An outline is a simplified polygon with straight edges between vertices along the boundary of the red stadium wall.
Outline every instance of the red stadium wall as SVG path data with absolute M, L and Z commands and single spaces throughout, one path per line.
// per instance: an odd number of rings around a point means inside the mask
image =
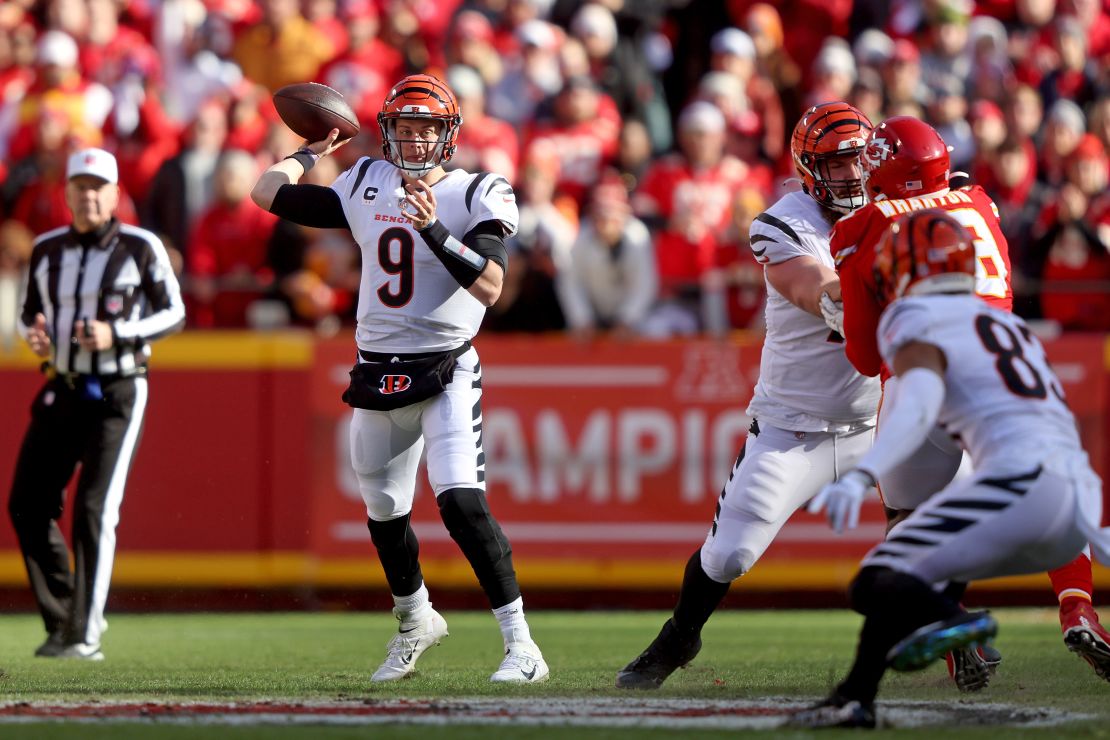
M 672 590 L 679 582 L 684 561 L 704 537 L 718 494 L 750 423 L 743 411 L 758 373 L 759 337 L 740 334 L 729 342 L 617 343 L 580 344 L 564 338 L 484 337 L 478 343 L 485 379 L 484 436 L 490 504 L 512 540 L 520 579 L 527 588 Z M 167 339 L 156 348 L 146 429 L 123 507 L 115 585 L 145 588 L 347 588 L 384 584 L 365 528 L 365 515 L 347 459 L 347 408 L 339 401 L 353 354 L 349 338 L 318 342 L 306 334 L 195 333 Z M 801 512 L 745 581 L 747 587 L 766 590 L 835 589 L 846 585 L 860 557 L 882 534 L 881 511 L 872 503 L 859 530 L 838 538 L 822 521 Z M 1075 335 L 1048 344 L 1099 472 L 1106 475 L 1110 455 L 1107 416 L 1110 387 L 1110 341 L 1099 335 Z M 41 383 L 34 358 L 22 350 L 0 356 L 0 478 L 6 495 L 32 395 Z M 445 587 L 471 588 L 474 579 L 439 521 L 433 498 L 422 478 L 414 518 L 428 580 Z M 0 524 L 0 587 L 20 587 L 25 581 L 9 523 Z M 1046 578 L 999 580 L 997 588 L 1039 588 Z M 1110 572 L 1096 568 L 1098 586 L 1110 589 Z

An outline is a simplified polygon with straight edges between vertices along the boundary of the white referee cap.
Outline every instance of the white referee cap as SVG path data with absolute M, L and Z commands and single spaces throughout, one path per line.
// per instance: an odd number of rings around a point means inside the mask
M 69 156 L 67 163 L 67 179 L 82 175 L 95 176 L 113 184 L 118 184 L 118 167 L 116 159 L 111 153 L 99 148 L 89 148 L 75 152 Z

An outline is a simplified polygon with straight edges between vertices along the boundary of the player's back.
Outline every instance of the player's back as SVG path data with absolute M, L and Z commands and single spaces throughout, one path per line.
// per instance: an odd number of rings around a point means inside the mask
M 846 353 L 854 365 L 864 374 L 873 375 L 879 373 L 880 357 L 874 338 L 881 308 L 875 297 L 876 288 L 873 273 L 876 246 L 892 223 L 911 212 L 932 208 L 944 209 L 972 233 L 976 256 L 976 294 L 990 304 L 1008 311 L 1013 308 L 1008 245 L 1001 231 L 997 208 L 981 187 L 972 184 L 938 196 L 874 201 L 840 220 L 833 228 L 830 245 L 841 280 L 844 297 Z
M 356 340 L 360 348 L 371 351 L 415 353 L 450 349 L 475 336 L 486 308 L 451 276 L 402 214 L 403 184 L 399 169 L 386 161 L 363 158 L 336 180 L 331 187 L 339 193 L 351 231 L 362 250 L 362 276 L 357 313 Z M 515 232 L 519 220 L 514 193 L 506 180 L 499 175 L 451 170 L 431 187 L 436 199 L 436 217 L 458 240 L 482 221 L 501 221 L 508 236 Z
M 946 211 L 973 234 L 976 257 L 976 293 L 990 304 L 1010 311 L 1012 307 L 1012 291 L 1010 283 L 1010 264 L 1007 241 L 1001 231 L 997 207 L 980 186 L 972 185 L 950 191 L 942 196 L 875 201 L 844 220 L 854 219 L 858 213 L 860 221 L 866 221 L 865 232 L 859 243 L 866 244 L 872 257 L 876 245 L 887 227 L 905 214 L 915 211 L 936 208 Z M 838 237 L 835 241 L 834 255 L 843 240 Z
M 969 452 L 976 469 L 1020 469 L 1056 450 L 1081 448 L 1075 421 L 1065 402 L 1060 382 L 1050 367 L 1043 347 L 1021 318 L 1009 312 L 992 307 L 973 295 L 933 295 L 904 298 L 890 305 L 883 314 L 879 329 L 879 341 L 884 360 L 889 364 L 899 348 L 914 340 L 938 347 L 945 355 L 947 365 L 945 373 L 946 394 L 938 421 L 949 432 L 959 436 Z
M 766 333 L 761 360 L 760 375 L 749 410 L 753 416 L 784 428 L 800 431 L 826 431 L 831 424 L 863 424 L 874 417 L 879 392 L 878 385 L 874 380 L 860 376 L 845 358 L 842 345 L 822 319 L 792 304 L 767 282 Z M 831 269 L 833 264 L 828 245 L 830 224 L 820 206 L 805 193 L 788 193 L 755 219 L 750 230 L 751 247 L 758 261 L 765 265 L 773 265 L 801 256 L 810 256 Z

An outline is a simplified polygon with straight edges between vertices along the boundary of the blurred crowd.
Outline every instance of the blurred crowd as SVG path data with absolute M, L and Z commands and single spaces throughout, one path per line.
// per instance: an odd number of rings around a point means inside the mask
M 406 73 L 425 71 L 444 77 L 459 97 L 464 119 L 453 167 L 504 173 L 517 191 L 521 219 L 501 300 L 487 315 L 485 331 L 568 331 L 585 338 L 600 332 L 662 337 L 760 326 L 764 293 L 762 272 L 746 245 L 749 223 L 776 198 L 795 187 L 787 135 L 806 106 L 831 99 L 848 100 L 876 122 L 891 115 L 915 115 L 932 123 L 952 148 L 953 170 L 986 188 L 998 205 L 1010 247 L 1018 313 L 1079 330 L 1110 330 L 1110 194 L 1107 187 L 1110 138 L 1110 14 L 1101 0 L 267 0 L 13 0 L 0 6 L 0 335 L 11 333 L 33 236 L 67 223 L 63 168 L 68 151 L 101 145 L 117 155 L 124 198 L 118 215 L 160 234 L 182 279 L 192 327 L 310 326 L 326 334 L 353 320 L 359 277 L 359 253 L 348 232 L 298 228 L 255 207 L 247 195 L 260 172 L 301 144 L 276 116 L 269 95 L 283 85 L 315 79 L 342 91 L 364 124 L 357 139 L 317 165 L 303 181 L 326 185 L 362 155 L 381 156 L 375 116 L 390 85 Z

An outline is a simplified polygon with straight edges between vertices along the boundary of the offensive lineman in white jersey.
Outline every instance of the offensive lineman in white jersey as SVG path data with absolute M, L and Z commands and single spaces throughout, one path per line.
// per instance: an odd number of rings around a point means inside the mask
M 442 169 L 453 154 L 462 119 L 454 93 L 437 78 L 414 74 L 399 81 L 388 94 L 379 117 L 385 161 L 362 158 L 328 188 L 294 184 L 316 161 L 342 145 L 334 129 L 325 141 L 311 143 L 265 172 L 251 194 L 257 205 L 301 225 L 350 229 L 364 255 L 355 334 L 359 357 L 344 399 L 355 408 L 350 431 L 352 462 L 368 512 L 368 527 L 392 593 L 399 627 L 372 681 L 390 681 L 409 676 L 421 654 L 448 634 L 446 621 L 431 606 L 418 561 L 418 543 L 410 523 L 418 463 L 426 442 L 428 474 L 444 524 L 470 563 L 500 625 L 506 653 L 491 681 L 525 683 L 543 681 L 550 673 L 525 619 L 509 543 L 486 505 L 481 427 L 481 371 L 477 353 L 470 345 L 487 308 L 499 298 L 506 265 L 504 238 L 516 232 L 518 213 L 513 191 L 503 176 Z
M 877 380 L 859 375 L 847 360 L 838 333 L 840 318 L 832 299 L 839 297 L 839 285 L 829 247 L 830 228 L 839 216 L 863 205 L 858 157 L 871 126 L 864 114 L 846 103 L 834 102 L 812 107 L 795 126 L 790 146 L 805 192 L 787 194 L 752 222 L 750 246 L 764 267 L 767 284 L 766 333 L 759 378 L 748 412 L 753 418 L 750 433 L 719 498 L 714 520 L 705 542 L 688 561 L 676 610 L 649 647 L 616 675 L 617 688 L 656 689 L 675 670 L 692 660 L 701 648 L 700 631 L 733 582 L 753 567 L 791 515 L 841 472 L 854 466 L 870 446 L 880 390 Z
M 873 703 L 885 669 L 919 670 L 952 650 L 987 644 L 998 628 L 988 613 L 967 613 L 943 590 L 946 583 L 1046 571 L 1072 561 L 1088 541 L 1101 560 L 1110 559 L 1110 529 L 1099 531 L 1102 503 L 1101 482 L 1091 469 L 1072 416 L 1042 346 L 1019 317 L 986 304 L 975 296 L 976 259 L 973 235 L 946 211 L 931 209 L 912 213 L 891 226 L 876 251 L 875 272 L 883 314 L 877 332 L 882 359 L 899 378 L 873 448 L 852 471 L 821 491 L 811 510 L 827 507 L 831 524 L 838 530 L 853 522 L 865 491 L 878 479 L 913 454 L 938 422 L 951 434 L 958 435 L 970 456 L 975 473 L 955 481 L 921 505 L 866 556 L 850 591 L 853 607 L 866 617 L 852 671 L 823 704 L 795 715 L 793 724 L 806 727 L 875 726 Z

